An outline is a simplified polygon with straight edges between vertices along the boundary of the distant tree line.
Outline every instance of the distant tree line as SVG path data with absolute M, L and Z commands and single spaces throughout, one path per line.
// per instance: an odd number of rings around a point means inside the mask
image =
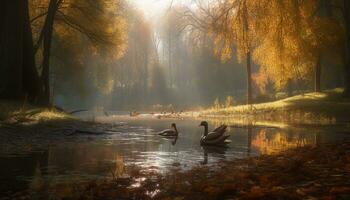
M 147 109 L 156 106 L 169 106 L 181 109 L 196 106 L 207 106 L 215 102 L 233 98 L 235 102 L 248 104 L 264 100 L 264 96 L 285 92 L 289 94 L 300 91 L 313 90 L 318 92 L 325 88 L 344 87 L 344 97 L 350 97 L 350 35 L 349 27 L 350 23 L 349 4 L 348 0 L 229 0 L 213 1 L 209 5 L 203 0 L 192 1 L 192 6 L 175 4 L 156 21 L 150 20 L 129 2 L 121 0 L 4 0 L 0 4 L 0 98 L 24 100 L 43 105 L 57 105 L 65 107 L 80 107 L 88 108 L 97 106 L 115 110 Z

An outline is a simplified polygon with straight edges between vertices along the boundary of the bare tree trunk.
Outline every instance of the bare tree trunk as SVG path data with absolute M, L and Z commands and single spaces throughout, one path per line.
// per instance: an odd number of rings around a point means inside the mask
M 246 0 L 245 0 L 243 4 L 243 14 L 244 12 L 243 19 L 245 36 L 246 44 L 247 44 L 245 48 L 247 48 L 246 51 L 247 51 L 246 55 L 246 59 L 247 77 L 247 104 L 252 104 L 252 80 L 251 73 L 252 75 L 251 68 L 251 54 L 250 49 L 249 32 L 248 12 L 246 2 Z
M 251 55 L 250 51 L 248 51 L 246 57 L 247 61 L 246 65 L 247 69 L 247 104 L 252 104 L 252 86 L 251 69 Z
M 144 104 L 147 104 L 148 98 L 148 78 L 149 74 L 148 70 L 149 60 L 148 62 L 149 58 L 149 56 L 148 47 L 145 51 L 144 56 L 144 78 L 143 82 L 144 80 L 143 86 L 144 92 L 143 90 L 144 96 Z
M 315 83 L 314 81 L 314 91 L 317 92 L 321 92 L 321 75 L 322 69 L 321 60 L 321 56 L 319 56 L 317 60 L 317 62 L 315 66 L 314 79 Z
M 41 77 L 43 84 L 43 95 L 42 100 L 44 104 L 48 105 L 51 103 L 50 98 L 50 64 L 51 46 L 53 30 L 55 16 L 58 9 L 59 5 L 62 1 L 63 0 L 50 0 L 47 17 L 46 18 L 42 32 L 43 32 L 43 57 L 42 66 L 43 68 Z
M 168 38 L 169 36 L 168 40 L 169 38 L 168 44 L 169 42 L 168 47 L 168 58 L 169 68 L 169 72 L 170 88 L 174 87 L 173 86 L 173 79 L 172 64 L 171 54 L 172 48 L 172 40 L 171 42 L 172 36 L 171 32 L 169 29 L 169 33 Z
M 350 1 L 346 0 L 344 0 L 344 18 L 346 34 L 346 38 L 345 55 L 344 77 L 344 91 L 343 93 L 344 97 L 350 97 Z
M 38 103 L 39 97 L 42 92 L 41 91 L 41 84 L 38 72 L 37 68 L 36 70 L 35 56 L 33 44 L 32 30 L 31 28 L 29 16 L 29 10 L 28 1 L 26 0 L 24 1 L 25 5 L 25 14 L 24 33 L 23 62 L 23 89 L 25 94 L 28 98 L 28 100 L 34 103 Z

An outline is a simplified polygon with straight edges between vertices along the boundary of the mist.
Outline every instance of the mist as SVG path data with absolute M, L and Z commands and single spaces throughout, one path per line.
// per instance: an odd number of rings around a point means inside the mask
M 236 102 L 244 102 L 245 90 L 245 74 L 244 67 L 234 58 L 225 63 L 214 55 L 213 40 L 203 34 L 199 35 L 195 40 L 190 29 L 184 29 L 187 20 L 182 16 L 190 7 L 176 3 L 163 6 L 164 10 L 158 10 L 156 17 L 147 15 L 138 7 L 132 4 L 126 4 L 127 10 L 123 16 L 128 25 L 125 35 L 127 42 L 126 49 L 117 58 L 111 58 L 108 53 L 104 52 L 93 53 L 89 52 L 75 52 L 92 45 L 86 37 L 81 35 L 80 43 L 73 46 L 65 46 L 61 45 L 63 39 L 61 35 L 54 35 L 52 54 L 56 55 L 52 59 L 52 96 L 54 104 L 63 108 L 76 109 L 86 109 L 101 108 L 109 110 L 150 110 L 161 107 L 182 110 L 209 106 L 217 99 L 224 101 L 228 96 L 232 96 Z M 152 20 L 158 18 L 157 22 Z

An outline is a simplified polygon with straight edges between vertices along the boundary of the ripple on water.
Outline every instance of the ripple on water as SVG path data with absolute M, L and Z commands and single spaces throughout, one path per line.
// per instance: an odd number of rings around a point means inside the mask
M 176 121 L 180 134 L 176 141 L 158 136 L 156 132 L 167 128 L 175 120 L 133 120 L 123 123 L 122 127 L 115 127 L 113 132 L 103 135 L 74 135 L 67 137 L 63 137 L 56 133 L 49 137 L 44 135 L 36 134 L 29 134 L 25 136 L 17 134 L 11 134 L 0 132 L 0 163 L 2 167 L 0 174 L 3 181 L 10 184 L 1 184 L 0 192 L 6 190 L 14 184 L 24 188 L 28 186 L 28 182 L 32 181 L 39 176 L 46 180 L 64 181 L 79 180 L 86 180 L 94 178 L 111 176 L 111 167 L 118 169 L 134 165 L 154 170 L 165 171 L 173 166 L 186 170 L 199 165 L 209 165 L 215 167 L 220 160 L 230 160 L 263 154 L 268 154 L 300 146 L 336 142 L 345 138 L 349 139 L 350 135 L 336 131 L 319 129 L 315 131 L 311 129 L 273 129 L 255 128 L 251 129 L 237 128 L 229 130 L 231 144 L 226 148 L 203 148 L 198 144 L 203 130 L 197 127 L 198 121 L 194 120 L 180 120 Z

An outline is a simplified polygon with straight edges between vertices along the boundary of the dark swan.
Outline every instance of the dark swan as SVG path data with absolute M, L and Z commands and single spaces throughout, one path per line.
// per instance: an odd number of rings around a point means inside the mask
M 171 136 L 176 137 L 174 136 L 178 136 L 178 131 L 175 123 L 172 123 L 171 125 L 171 129 L 166 129 L 158 133 L 158 135 L 170 137 Z
M 204 133 L 200 141 L 201 145 L 224 145 L 229 142 L 226 139 L 230 136 L 225 134 L 227 127 L 226 125 L 222 125 L 210 132 L 208 130 L 208 122 L 204 121 L 202 121 L 199 126 L 204 126 Z

